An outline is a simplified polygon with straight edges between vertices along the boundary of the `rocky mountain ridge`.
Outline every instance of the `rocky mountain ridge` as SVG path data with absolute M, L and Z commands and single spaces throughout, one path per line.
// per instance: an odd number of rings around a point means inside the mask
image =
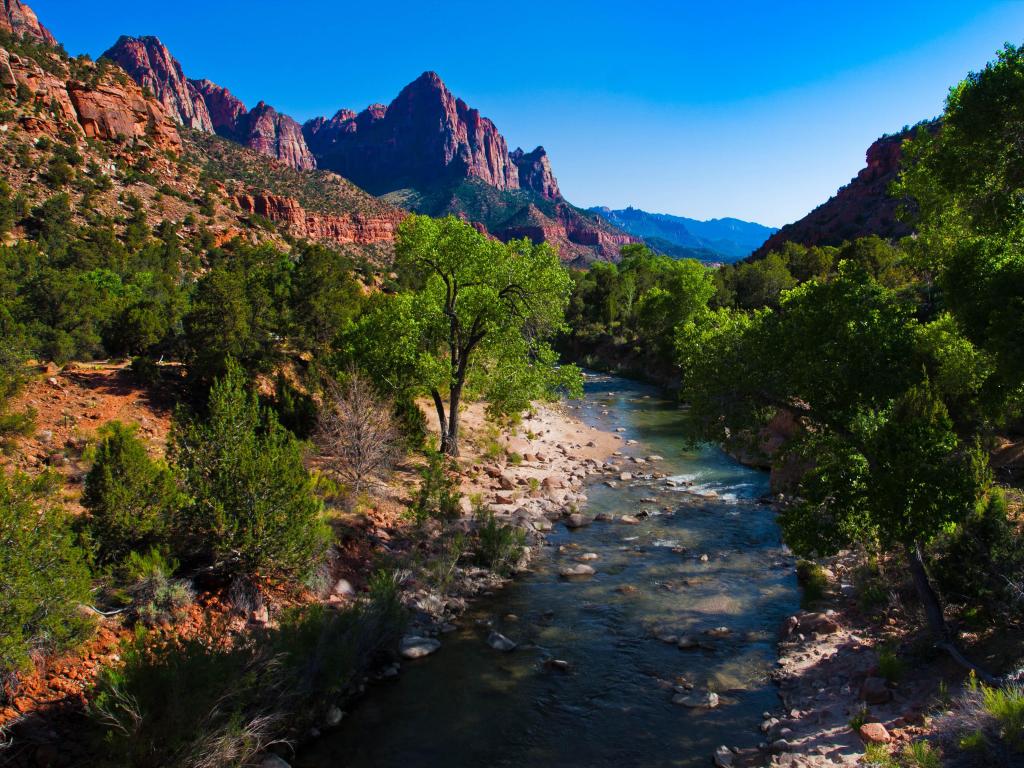
M 121 38 L 103 57 L 122 66 L 134 80 L 154 94 L 174 120 L 197 131 L 220 135 L 304 172 L 316 168 L 334 171 L 375 195 L 387 196 L 403 207 L 432 215 L 460 214 L 500 239 L 525 236 L 556 244 L 565 260 L 583 265 L 595 259 L 616 260 L 622 244 L 637 240 L 597 217 L 587 215 L 564 200 L 545 148 L 511 151 L 493 122 L 452 94 L 435 72 L 426 72 L 404 88 L 389 105 L 374 104 L 359 112 L 342 108 L 332 118 L 320 117 L 301 125 L 262 102 L 250 110 L 228 90 L 207 80 L 189 80 L 176 60 L 156 37 Z M 476 181 L 494 190 L 480 193 Z M 479 206 L 481 194 L 487 197 L 487 207 Z
M 786 242 L 794 242 L 809 246 L 835 246 L 864 236 L 875 235 L 889 239 L 897 239 L 913 233 L 912 227 L 898 218 L 898 211 L 904 201 L 890 195 L 891 185 L 899 175 L 902 143 L 916 131 L 916 127 L 882 137 L 871 144 L 866 153 L 866 164 L 848 184 L 838 190 L 836 194 L 799 220 L 784 226 L 751 255 L 752 259 L 761 258 L 778 249 Z M 935 122 L 923 124 L 935 127 Z

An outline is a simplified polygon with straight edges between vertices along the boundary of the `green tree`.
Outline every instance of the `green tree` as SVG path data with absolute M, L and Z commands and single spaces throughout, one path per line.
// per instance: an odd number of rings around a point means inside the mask
M 105 565 L 118 565 L 132 552 L 145 552 L 153 548 L 167 545 L 174 527 L 175 515 L 183 501 L 171 470 L 161 461 L 151 459 L 132 428 L 119 422 L 112 422 L 104 427 L 105 434 L 97 448 L 93 466 L 86 477 L 83 504 L 90 512 L 89 528 L 95 545 L 98 562 Z
M 5 688 L 12 680 L 12 676 L 29 667 L 33 653 L 61 651 L 81 639 L 88 630 L 88 624 L 78 607 L 89 600 L 91 581 L 87 554 L 80 546 L 72 530 L 69 517 L 53 500 L 55 477 L 47 475 L 32 479 L 22 474 L 0 474 L 0 672 Z
M 321 502 L 315 495 L 309 473 L 304 466 L 302 445 L 280 425 L 272 411 L 260 408 L 256 394 L 249 389 L 244 372 L 229 359 L 225 376 L 216 380 L 210 392 L 207 419 L 177 414 L 172 431 L 172 455 L 192 502 L 183 509 L 183 530 L 189 535 L 192 551 L 214 570 L 226 576 L 295 580 L 303 579 L 317 567 L 328 546 L 330 532 L 323 519 Z
M 396 246 L 398 270 L 408 276 L 413 288 L 406 296 L 377 305 L 378 310 L 367 322 L 379 329 L 356 341 L 356 358 L 377 369 L 377 378 L 409 382 L 432 397 L 440 424 L 442 453 L 458 456 L 461 401 L 467 390 L 484 397 L 493 410 L 508 411 L 523 407 L 531 398 L 549 396 L 560 387 L 579 392 L 580 378 L 574 367 L 559 368 L 547 340 L 564 326 L 564 314 L 572 284 L 552 247 L 523 240 L 504 243 L 488 239 L 466 223 L 452 217 L 439 220 L 412 215 L 400 225 Z M 399 334 L 389 337 L 382 328 L 396 329 Z
M 863 266 L 843 262 L 835 279 L 828 283 L 810 282 L 783 295 L 779 309 L 742 317 L 723 310 L 684 327 L 678 337 L 684 365 L 684 395 L 691 403 L 695 434 L 721 442 L 739 433 L 753 434 L 778 410 L 788 411 L 803 427 L 788 449 L 808 469 L 800 484 L 797 502 L 787 507 L 780 518 L 787 542 L 800 555 L 826 555 L 856 543 L 879 547 L 903 556 L 937 642 L 952 647 L 940 604 L 925 567 L 923 550 L 942 530 L 968 517 L 989 484 L 983 452 L 957 434 L 939 389 L 927 378 L 928 350 L 919 346 L 920 326 L 895 295 L 872 279 Z

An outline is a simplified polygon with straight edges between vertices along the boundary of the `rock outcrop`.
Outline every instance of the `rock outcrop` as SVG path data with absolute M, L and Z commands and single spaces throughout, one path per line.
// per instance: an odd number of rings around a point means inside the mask
M 562 198 L 556 178 L 554 176 L 548 156 L 543 146 L 539 146 L 530 153 L 525 153 L 520 147 L 511 153 L 511 158 L 518 170 L 519 188 L 533 190 L 545 199 L 554 201 Z
M 397 210 L 375 215 L 354 214 L 350 215 L 330 215 L 307 211 L 294 199 L 266 193 L 251 195 L 235 195 L 234 201 L 243 213 L 259 215 L 277 224 L 294 236 L 322 242 L 329 242 L 341 245 L 353 243 L 363 245 L 393 242 L 396 228 L 406 214 Z
M 304 127 L 306 139 L 322 167 L 335 171 L 373 193 L 382 194 L 407 187 L 422 188 L 460 179 L 475 178 L 502 191 L 520 188 L 518 169 L 509 154 L 506 142 L 493 123 L 450 92 L 435 72 L 426 72 L 404 88 L 388 107 L 376 103 L 357 114 L 344 109 L 329 120 L 321 118 L 307 122 Z
M 202 94 L 185 77 L 180 64 L 158 38 L 150 36 L 135 38 L 123 36 L 102 56 L 120 65 L 140 86 L 149 90 L 160 102 L 168 114 L 179 123 L 193 129 L 209 132 L 214 130 L 210 114 Z
M 228 90 L 206 79 L 188 81 L 191 85 L 204 99 L 212 124 L 212 130 L 218 134 L 227 138 L 235 139 L 235 132 L 240 121 L 247 113 L 247 109 L 242 101 L 237 98 Z
M 835 246 L 849 240 L 872 235 L 894 239 L 910 234 L 913 228 L 897 218 L 897 211 L 902 201 L 889 195 L 889 188 L 899 174 L 902 143 L 912 135 L 911 131 L 904 131 L 897 134 L 880 138 L 869 147 L 866 154 L 866 167 L 834 196 L 798 221 L 784 226 L 751 255 L 752 259 L 761 258 L 778 249 L 786 242 L 794 242 L 809 246 Z
M 256 107 L 237 121 L 235 131 L 236 139 L 242 144 L 263 154 L 273 157 L 298 170 L 310 170 L 318 166 L 304 139 L 301 126 L 289 116 L 278 113 L 274 108 L 261 101 Z
M 38 42 L 49 45 L 56 46 L 57 42 L 53 35 L 38 20 L 36 15 L 29 6 L 17 0 L 0 0 L 0 29 L 19 37 L 32 39 Z
M 283 162 L 301 171 L 316 168 L 316 162 L 305 141 L 301 126 L 291 118 L 278 112 L 264 102 L 260 102 L 250 113 L 244 104 L 227 90 L 207 80 L 190 80 L 186 78 L 180 64 L 158 38 L 150 36 L 137 38 L 123 36 L 103 56 L 121 66 L 137 84 L 153 93 L 171 117 L 181 124 L 208 133 L 216 133 Z
M 86 136 L 107 140 L 145 140 L 156 148 L 177 151 L 181 149 L 181 139 L 173 123 L 157 102 L 146 99 L 140 88 L 133 85 L 121 87 L 103 84 L 92 87 L 76 82 L 68 82 L 67 91 L 78 117 L 78 121 Z

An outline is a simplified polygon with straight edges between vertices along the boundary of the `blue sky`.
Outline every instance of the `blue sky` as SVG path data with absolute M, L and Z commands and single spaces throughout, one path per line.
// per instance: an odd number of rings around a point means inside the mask
M 250 106 L 262 99 L 299 120 L 392 99 L 402 86 L 427 69 L 436 70 L 455 93 L 493 119 L 512 147 L 546 146 L 565 197 L 578 205 L 638 206 L 647 210 L 704 218 L 734 216 L 777 226 L 796 219 L 827 198 L 863 166 L 865 149 L 875 137 L 940 113 L 948 87 L 990 59 L 1003 42 L 1024 42 L 1024 2 L 776 2 L 772 3 L 656 2 L 404 2 L 178 0 L 172 4 L 134 0 L 30 0 L 30 4 L 71 53 L 101 54 L 121 34 L 159 36 L 193 78 L 207 77 L 231 90 Z

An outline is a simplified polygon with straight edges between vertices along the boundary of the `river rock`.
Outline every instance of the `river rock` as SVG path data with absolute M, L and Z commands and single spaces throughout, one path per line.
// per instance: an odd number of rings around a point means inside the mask
M 726 746 L 722 745 L 717 748 L 713 755 L 713 763 L 716 768 L 733 768 L 734 762 L 734 753 Z
M 590 576 L 595 575 L 595 569 L 587 564 L 582 564 L 571 566 L 565 566 L 560 569 L 559 573 L 561 577 L 568 578 Z
M 865 703 L 877 705 L 886 703 L 891 699 L 892 695 L 888 687 L 887 681 L 883 678 L 877 677 L 867 677 L 861 687 L 860 695 Z
M 556 671 L 566 673 L 570 671 L 570 666 L 569 662 L 561 659 L 547 659 L 544 663 L 544 669 L 551 671 Z
M 888 743 L 892 740 L 891 736 L 883 724 L 879 723 L 864 723 L 858 730 L 860 736 L 865 743 L 870 744 L 884 744 Z
M 512 652 L 518 645 L 509 638 L 498 632 L 492 631 L 487 638 L 487 642 L 490 647 L 501 652 Z
M 599 554 L 592 552 L 588 552 L 577 556 L 576 560 L 579 562 L 586 562 L 593 561 L 599 559 Z
M 712 709 L 718 707 L 720 702 L 718 695 L 710 690 L 706 692 L 691 694 L 677 694 L 672 698 L 672 703 L 690 708 L 701 708 Z
M 727 627 L 723 626 L 706 630 L 705 634 L 713 638 L 724 638 L 731 634 L 731 630 Z
M 324 723 L 327 727 L 332 728 L 340 724 L 344 716 L 344 712 L 337 706 L 333 705 L 326 711 Z
M 617 519 L 618 521 L 624 524 L 631 525 L 638 525 L 640 521 L 635 516 L 629 515 L 623 515 Z
M 568 528 L 575 529 L 583 527 L 591 523 L 591 519 L 579 513 L 575 513 L 568 516 L 565 520 L 565 524 Z
M 611 522 L 615 519 L 613 515 L 605 512 L 601 512 L 595 516 L 594 520 L 598 522 Z
M 401 655 L 407 659 L 417 659 L 431 654 L 438 650 L 441 645 L 440 641 L 433 638 L 427 638 L 419 636 L 410 635 L 403 638 L 400 649 Z
M 660 455 L 654 454 L 646 457 L 647 462 L 659 462 L 665 459 Z
M 621 472 L 619 475 L 619 479 L 621 482 L 625 482 L 632 481 L 633 477 L 632 473 L 628 472 Z
M 699 643 L 695 638 L 688 636 L 681 636 L 677 642 L 677 647 L 682 650 L 689 650 L 699 648 Z

